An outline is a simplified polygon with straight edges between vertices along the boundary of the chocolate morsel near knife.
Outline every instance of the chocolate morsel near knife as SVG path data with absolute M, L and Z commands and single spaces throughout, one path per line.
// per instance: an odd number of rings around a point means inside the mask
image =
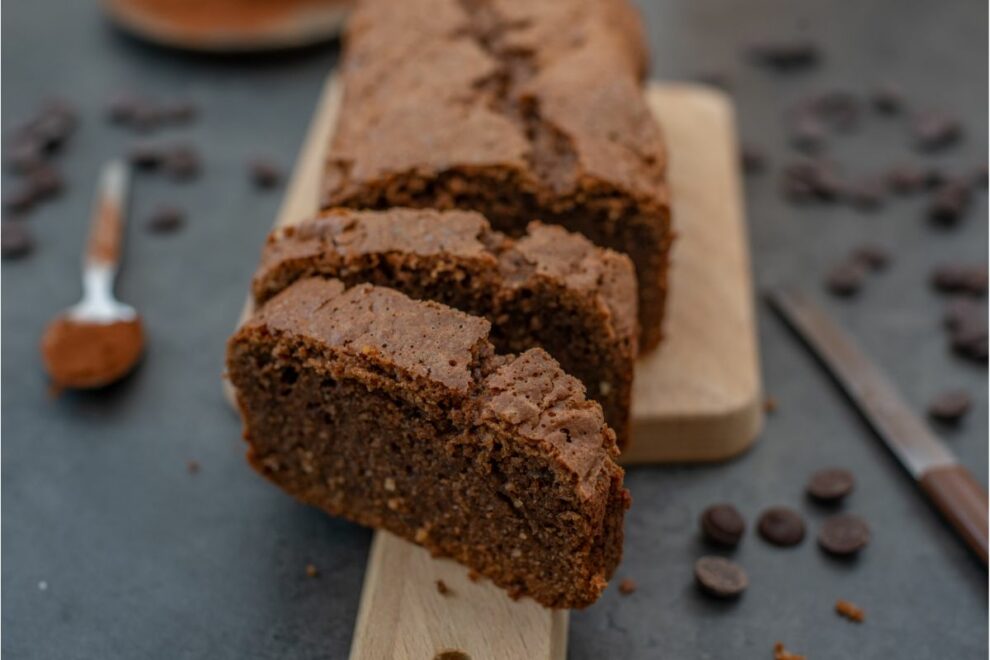
M 808 345 L 827 368 L 883 441 L 915 480 L 940 513 L 986 566 L 988 555 L 988 498 L 986 488 L 980 485 L 968 469 L 962 466 L 920 417 L 906 404 L 894 385 L 862 351 L 850 337 L 807 295 L 794 289 L 779 288 L 769 291 L 767 298 L 774 309 Z

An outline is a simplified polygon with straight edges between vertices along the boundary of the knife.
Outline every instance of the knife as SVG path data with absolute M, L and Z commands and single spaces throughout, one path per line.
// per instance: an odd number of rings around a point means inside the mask
M 915 480 L 940 513 L 985 564 L 988 558 L 988 498 L 986 489 L 978 483 L 969 470 L 962 466 L 919 416 L 906 404 L 896 388 L 861 350 L 850 336 L 834 323 L 822 309 L 801 291 L 784 288 L 770 290 L 767 297 L 773 308 L 807 344 L 828 369 L 876 432 Z

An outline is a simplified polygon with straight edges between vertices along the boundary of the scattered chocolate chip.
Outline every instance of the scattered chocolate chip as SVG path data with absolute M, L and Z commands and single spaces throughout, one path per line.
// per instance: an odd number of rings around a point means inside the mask
M 899 113 L 903 107 L 904 103 L 903 94 L 899 86 L 891 82 L 884 82 L 877 86 L 871 95 L 871 99 L 873 106 L 880 114 L 891 115 Z
M 175 207 L 164 205 L 156 208 L 151 215 L 147 223 L 148 230 L 157 234 L 164 234 L 176 232 L 184 226 L 185 222 L 185 215 L 183 211 Z
M 874 179 L 866 179 L 861 181 L 848 184 L 844 190 L 844 196 L 849 205 L 859 210 L 870 211 L 878 209 L 883 206 L 884 200 L 885 187 L 882 182 Z
M 847 132 L 857 128 L 862 112 L 862 105 L 860 99 L 853 93 L 842 90 L 832 90 L 811 97 L 805 101 L 805 107 L 820 120 L 833 129 L 842 132 Z
M 700 526 L 707 540 L 719 545 L 733 547 L 738 544 L 745 530 L 745 520 L 736 508 L 730 504 L 723 503 L 710 506 L 703 511 L 700 520 Z
M 34 250 L 34 241 L 31 233 L 22 220 L 3 220 L 0 226 L 0 256 L 5 260 L 19 259 L 28 255 Z
M 107 104 L 106 111 L 107 118 L 111 123 L 124 125 L 130 123 L 133 117 L 135 107 L 141 103 L 132 93 L 122 92 L 113 96 Z
M 306 576 L 310 578 L 314 578 L 318 577 L 319 573 L 318 569 L 315 565 L 310 563 L 305 566 L 305 572 Z
M 629 595 L 635 592 L 637 588 L 636 584 L 633 580 L 629 578 L 624 578 L 620 583 L 618 587 L 619 593 L 623 595 Z
M 163 117 L 160 109 L 150 102 L 145 100 L 140 100 L 132 107 L 130 118 L 128 124 L 137 131 L 145 133 L 152 132 L 161 126 L 163 122 Z
M 959 330 L 965 328 L 977 327 L 986 323 L 987 313 L 985 309 L 971 298 L 962 296 L 955 296 L 947 304 L 944 317 L 945 326 L 951 330 Z
M 971 196 L 970 186 L 965 182 L 957 179 L 942 183 L 935 192 L 929 204 L 927 214 L 930 221 L 934 224 L 944 227 L 951 227 L 956 225 L 965 215 L 970 206 Z
M 739 596 L 748 586 L 748 578 L 744 570 L 738 565 L 724 558 L 716 556 L 705 556 L 700 558 L 695 562 L 694 571 L 697 582 L 706 593 L 721 598 L 731 598 Z
M 975 265 L 943 264 L 934 269 L 931 276 L 931 283 L 937 290 L 948 293 L 963 293 L 975 296 L 982 296 L 987 292 L 988 284 L 988 273 L 986 265 Z
M 765 152 L 757 147 L 750 145 L 743 145 L 741 153 L 742 165 L 744 173 L 750 175 L 762 173 L 766 169 L 767 159 Z
M 21 138 L 13 141 L 13 142 L 6 151 L 5 159 L 8 169 L 16 173 L 24 173 L 44 164 L 45 157 L 43 151 L 37 141 L 31 138 Z
M 782 642 L 776 642 L 774 646 L 774 660 L 806 660 L 806 656 L 790 652 L 784 646 Z
M 445 596 L 450 593 L 450 589 L 443 580 L 438 579 L 436 582 L 436 587 L 439 594 Z
M 865 278 L 865 270 L 861 264 L 854 261 L 845 260 L 830 270 L 826 276 L 826 286 L 829 291 L 837 296 L 850 297 L 858 293 L 864 284 Z
M 38 201 L 33 188 L 29 182 L 19 182 L 12 187 L 5 190 L 3 194 L 2 205 L 4 210 L 18 213 L 22 213 L 28 210 Z
M 888 266 L 892 259 L 890 251 L 880 245 L 874 244 L 863 244 L 854 249 L 851 256 L 852 260 L 860 264 L 871 271 L 879 271 L 884 269 Z
M 191 474 L 199 474 L 201 467 L 198 461 L 191 459 L 187 461 L 187 471 Z
M 934 151 L 944 149 L 958 142 L 962 136 L 962 126 L 957 119 L 942 112 L 931 111 L 917 115 L 914 119 L 911 128 L 915 143 L 918 149 L 925 151 Z
M 856 553 L 866 546 L 870 538 L 869 526 L 859 517 L 851 514 L 838 514 L 829 517 L 825 520 L 819 533 L 818 540 L 821 547 L 831 554 L 842 556 L 848 556 Z
M 162 163 L 164 172 L 174 180 L 183 181 L 195 178 L 201 170 L 201 163 L 198 151 L 190 145 L 179 145 L 167 152 Z
M 266 189 L 275 187 L 281 181 L 282 175 L 280 168 L 272 161 L 264 158 L 254 158 L 249 163 L 249 171 L 251 179 L 256 187 Z
M 972 406 L 972 399 L 966 391 L 956 389 L 941 392 L 932 399 L 928 407 L 929 416 L 941 422 L 952 424 L 957 423 L 965 416 Z
M 792 163 L 783 168 L 782 175 L 782 190 L 787 198 L 795 202 L 803 202 L 815 200 L 824 201 L 833 201 L 839 197 L 843 189 L 843 184 L 830 164 L 819 160 L 811 160 Z
M 986 363 L 988 358 L 988 331 L 987 324 L 984 319 L 981 323 L 963 327 L 953 330 L 950 334 L 950 344 L 953 350 L 959 355 L 978 363 Z
M 900 195 L 907 195 L 917 193 L 925 189 L 928 185 L 928 180 L 929 172 L 919 166 L 910 164 L 903 164 L 894 167 L 887 173 L 887 182 L 891 191 Z
M 812 474 L 806 486 L 806 492 L 814 499 L 821 502 L 834 503 L 843 499 L 854 489 L 855 481 L 852 473 L 848 470 L 840 468 L 828 468 L 819 470 Z
M 758 529 L 762 537 L 772 544 L 784 547 L 797 545 L 803 540 L 805 533 L 805 523 L 799 514 L 793 510 L 785 507 L 773 507 L 765 511 L 760 517 L 758 523 Z
M 865 614 L 863 610 L 849 601 L 839 599 L 835 605 L 835 610 L 839 615 L 857 623 L 862 623 L 865 619 Z
M 821 54 L 817 45 L 807 39 L 795 38 L 793 39 L 769 40 L 757 42 L 749 46 L 748 51 L 751 60 L 758 64 L 780 71 L 795 71 L 810 68 L 818 64 L 821 58 Z
M 136 168 L 147 170 L 153 170 L 159 168 L 165 159 L 166 155 L 165 149 L 160 145 L 156 143 L 146 141 L 142 141 L 131 146 L 128 153 L 128 161 Z

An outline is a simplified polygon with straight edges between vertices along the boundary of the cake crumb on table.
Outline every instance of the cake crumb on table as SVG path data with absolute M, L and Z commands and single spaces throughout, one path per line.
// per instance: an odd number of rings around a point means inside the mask
M 778 403 L 776 399 L 772 396 L 768 396 L 764 402 L 764 412 L 770 414 L 775 413 L 778 407 Z
M 187 471 L 191 474 L 198 474 L 201 468 L 200 464 L 195 460 L 187 460 Z
M 438 593 L 445 596 L 450 594 L 450 589 L 443 580 L 436 580 L 436 586 Z
M 865 619 L 865 614 L 863 610 L 854 604 L 846 600 L 840 599 L 835 603 L 835 609 L 838 614 L 856 623 L 862 623 Z
M 312 578 L 318 577 L 319 573 L 317 568 L 314 564 L 310 563 L 305 566 L 305 572 L 307 577 Z
M 782 642 L 776 642 L 774 646 L 774 660 L 806 660 L 806 656 L 793 653 L 787 650 L 784 646 Z
M 637 584 L 633 580 L 629 578 L 624 578 L 619 584 L 618 589 L 621 595 L 629 595 L 633 593 L 637 590 Z

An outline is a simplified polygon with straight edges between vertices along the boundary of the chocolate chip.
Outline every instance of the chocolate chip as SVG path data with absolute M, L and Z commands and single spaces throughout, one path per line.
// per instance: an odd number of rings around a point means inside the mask
M 255 158 L 249 162 L 249 171 L 251 179 L 256 187 L 266 189 L 275 187 L 281 181 L 282 175 L 281 170 L 273 161 L 263 158 Z
M 964 328 L 977 327 L 986 323 L 987 311 L 970 297 L 956 296 L 947 303 L 944 318 L 945 326 L 951 330 L 958 330 Z
M 733 598 L 738 596 L 748 587 L 748 578 L 744 570 L 738 565 L 724 558 L 716 556 L 704 556 L 695 561 L 694 572 L 697 582 L 706 593 L 719 598 Z
M 450 590 L 446 583 L 442 580 L 437 579 L 436 582 L 436 586 L 437 592 L 441 595 L 445 596 L 449 594 Z
M 912 132 L 917 148 L 923 151 L 934 151 L 944 149 L 958 142 L 962 136 L 962 127 L 959 121 L 945 113 L 932 111 L 921 114 L 915 117 L 912 123 Z
M 903 94 L 899 86 L 891 82 L 880 83 L 873 92 L 871 96 L 873 106 L 880 114 L 891 115 L 896 114 L 900 112 L 904 104 Z
M 756 42 L 749 46 L 748 51 L 751 61 L 779 71 L 795 71 L 815 66 L 821 60 L 821 54 L 817 45 L 807 39 L 796 38 L 792 39 L 770 40 Z
M 706 538 L 715 544 L 733 547 L 738 544 L 745 530 L 745 520 L 736 508 L 730 504 L 716 504 L 705 509 L 700 519 L 701 528 Z
M 175 207 L 162 205 L 155 209 L 149 218 L 147 225 L 148 230 L 157 234 L 166 234 L 175 232 L 181 229 L 185 223 L 185 214 L 179 209 Z
M 166 153 L 162 164 L 164 172 L 173 179 L 181 181 L 195 178 L 201 170 L 201 163 L 198 151 L 190 145 L 178 145 Z
M 843 184 L 830 164 L 819 160 L 793 162 L 782 170 L 782 189 L 784 193 L 791 201 L 802 202 L 814 200 L 827 201 L 832 201 L 838 198 L 843 189 Z
M 853 261 L 846 260 L 831 269 L 826 276 L 826 286 L 829 291 L 838 296 L 847 297 L 857 294 L 863 286 L 865 278 L 865 271 L 862 265 Z
M 0 226 L 0 255 L 5 260 L 17 259 L 26 256 L 34 250 L 34 241 L 31 233 L 22 220 L 4 220 Z
M 16 173 L 23 173 L 40 166 L 44 163 L 45 157 L 43 151 L 38 142 L 30 138 L 19 138 L 14 141 L 7 150 L 5 156 L 5 161 L 9 169 Z
M 772 544 L 785 547 L 797 545 L 803 540 L 805 533 L 804 521 L 798 513 L 786 507 L 773 507 L 765 511 L 760 517 L 758 523 L 758 529 L 762 537 Z
M 766 169 L 767 159 L 765 152 L 757 147 L 750 145 L 743 145 L 741 153 L 742 163 L 743 170 L 745 174 L 757 174 L 761 173 Z
M 139 99 L 132 93 L 125 92 L 121 92 L 112 97 L 107 104 L 106 111 L 107 118 L 111 123 L 124 125 L 128 124 L 132 121 L 134 114 L 134 110 L 140 103 Z
M 18 183 L 4 191 L 3 195 L 2 204 L 4 210 L 18 213 L 22 213 L 28 210 L 38 201 L 33 188 L 28 181 Z
M 823 122 L 833 129 L 842 132 L 847 132 L 856 128 L 862 113 L 862 107 L 860 99 L 854 94 L 843 90 L 831 90 L 809 98 L 806 102 L 806 107 L 812 112 Z
M 885 248 L 879 245 L 873 244 L 863 244 L 853 250 L 852 259 L 866 268 L 872 271 L 879 271 L 885 269 L 889 264 L 892 259 L 891 253 Z
M 166 155 L 165 149 L 157 143 L 145 141 L 141 141 L 131 146 L 128 153 L 128 161 L 136 168 L 147 170 L 153 170 L 159 168 L 165 159 Z
M 957 354 L 978 363 L 986 363 L 988 352 L 988 330 L 985 318 L 980 322 L 958 328 L 951 331 L 950 336 L 950 345 Z
M 928 172 L 920 166 L 909 164 L 903 164 L 894 167 L 887 173 L 887 182 L 891 191 L 897 194 L 904 195 L 914 194 L 923 190 L 928 186 Z
M 140 100 L 132 107 L 129 125 L 139 132 L 150 132 L 160 127 L 163 121 L 163 117 L 159 109 L 153 104 L 146 100 Z
M 963 390 L 946 390 L 935 396 L 929 404 L 928 409 L 929 416 L 939 421 L 947 423 L 958 423 L 970 409 L 972 405 L 972 400 L 969 394 Z
M 856 483 L 852 474 L 849 470 L 839 468 L 829 468 L 820 470 L 812 474 L 806 486 L 806 491 L 812 498 L 821 502 L 834 503 L 839 501 L 848 495 L 853 489 Z
M 955 226 L 965 215 L 970 206 L 971 194 L 970 186 L 966 182 L 959 180 L 953 180 L 941 184 L 935 192 L 929 204 L 927 214 L 930 221 L 934 224 L 944 227 Z
M 988 282 L 987 265 L 973 265 L 943 264 L 933 270 L 931 278 L 932 285 L 939 291 L 950 293 L 963 293 L 979 297 L 987 292 Z
M 827 518 L 824 522 L 818 536 L 819 545 L 829 553 L 841 556 L 848 556 L 856 553 L 866 546 L 870 539 L 870 533 L 868 525 L 860 517 L 850 514 L 837 514 Z

